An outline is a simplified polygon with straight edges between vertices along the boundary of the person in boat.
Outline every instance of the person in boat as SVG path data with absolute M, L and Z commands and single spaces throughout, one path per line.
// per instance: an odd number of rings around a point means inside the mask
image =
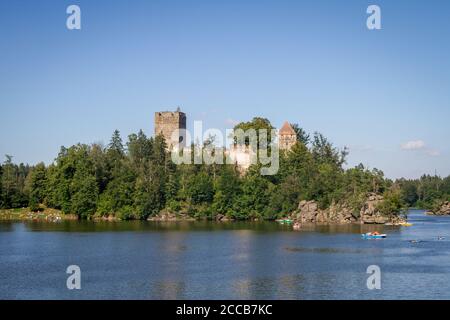
M 381 234 L 377 231 L 373 232 L 369 235 L 371 235 L 376 236 Z
M 301 229 L 301 225 L 300 222 L 296 221 L 293 225 L 293 229 L 296 230 L 297 230 Z

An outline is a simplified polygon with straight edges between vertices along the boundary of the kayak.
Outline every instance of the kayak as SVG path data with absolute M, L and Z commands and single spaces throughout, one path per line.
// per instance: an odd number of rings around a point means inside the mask
M 382 239 L 387 237 L 387 235 L 385 234 L 380 234 L 374 235 L 370 233 L 366 233 L 361 235 L 363 239 Z
M 413 226 L 413 224 L 409 223 L 401 223 L 400 226 L 409 227 Z
M 293 222 L 293 220 L 287 219 L 282 219 L 280 220 L 276 220 L 281 224 L 292 224 Z

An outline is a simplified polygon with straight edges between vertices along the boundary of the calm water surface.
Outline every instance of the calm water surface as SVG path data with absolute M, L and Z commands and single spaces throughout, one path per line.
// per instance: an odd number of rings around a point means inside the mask
M 409 228 L 370 226 L 315 226 L 296 233 L 288 227 L 272 223 L 174 223 L 140 222 L 98 223 L 77 221 L 54 223 L 16 222 L 0 222 L 0 299 L 450 299 L 450 217 L 427 217 L 420 211 L 411 211 L 410 220 L 415 226 Z M 66 267 L 74 264 L 80 266 L 82 274 L 82 289 L 70 291 L 66 288 Z M 379 265 L 382 272 L 382 290 L 368 290 L 366 286 L 368 265 Z M 382 240 L 362 240 L 359 234 L 374 230 L 386 232 L 389 238 Z M 445 236 L 446 240 L 438 240 L 438 236 Z M 421 240 L 412 244 L 410 240 Z

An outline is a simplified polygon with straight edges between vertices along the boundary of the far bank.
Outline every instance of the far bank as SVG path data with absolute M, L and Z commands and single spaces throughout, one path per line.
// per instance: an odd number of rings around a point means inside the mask
M 280 213 L 275 216 L 291 220 L 302 225 L 321 224 L 340 225 L 353 224 L 396 225 L 403 225 L 407 220 L 406 210 L 399 213 L 393 213 L 389 211 L 389 205 L 382 195 L 378 195 L 373 193 L 370 193 L 356 205 L 348 202 L 332 203 L 331 206 L 322 209 L 319 203 L 313 200 L 307 201 L 304 200 L 299 203 L 297 209 L 290 213 Z M 86 219 L 80 219 L 79 215 L 71 214 L 65 214 L 60 210 L 48 208 L 41 206 L 39 210 L 33 211 L 29 208 L 9 209 L 4 209 L 0 210 L 0 220 L 7 221 L 40 221 L 57 222 L 65 220 L 76 220 L 109 221 L 113 222 L 131 220 L 140 220 L 168 222 L 193 221 L 211 221 L 219 223 L 233 221 L 275 221 L 279 219 L 268 219 L 255 216 L 251 218 L 241 219 L 236 219 L 232 216 L 220 214 L 213 214 L 209 216 L 200 216 L 185 210 L 175 212 L 166 209 L 159 212 L 158 214 L 150 216 L 146 219 L 136 219 L 131 215 L 125 219 L 118 215 L 113 214 L 105 215 L 96 214 Z

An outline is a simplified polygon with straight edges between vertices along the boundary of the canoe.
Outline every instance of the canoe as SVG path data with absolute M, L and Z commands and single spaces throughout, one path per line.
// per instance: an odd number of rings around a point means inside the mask
M 276 221 L 279 222 L 281 224 L 292 224 L 293 222 L 293 220 L 287 219 L 281 219 Z
M 371 234 L 363 234 L 361 235 L 363 239 L 382 239 L 387 237 L 386 234 L 373 235 Z

